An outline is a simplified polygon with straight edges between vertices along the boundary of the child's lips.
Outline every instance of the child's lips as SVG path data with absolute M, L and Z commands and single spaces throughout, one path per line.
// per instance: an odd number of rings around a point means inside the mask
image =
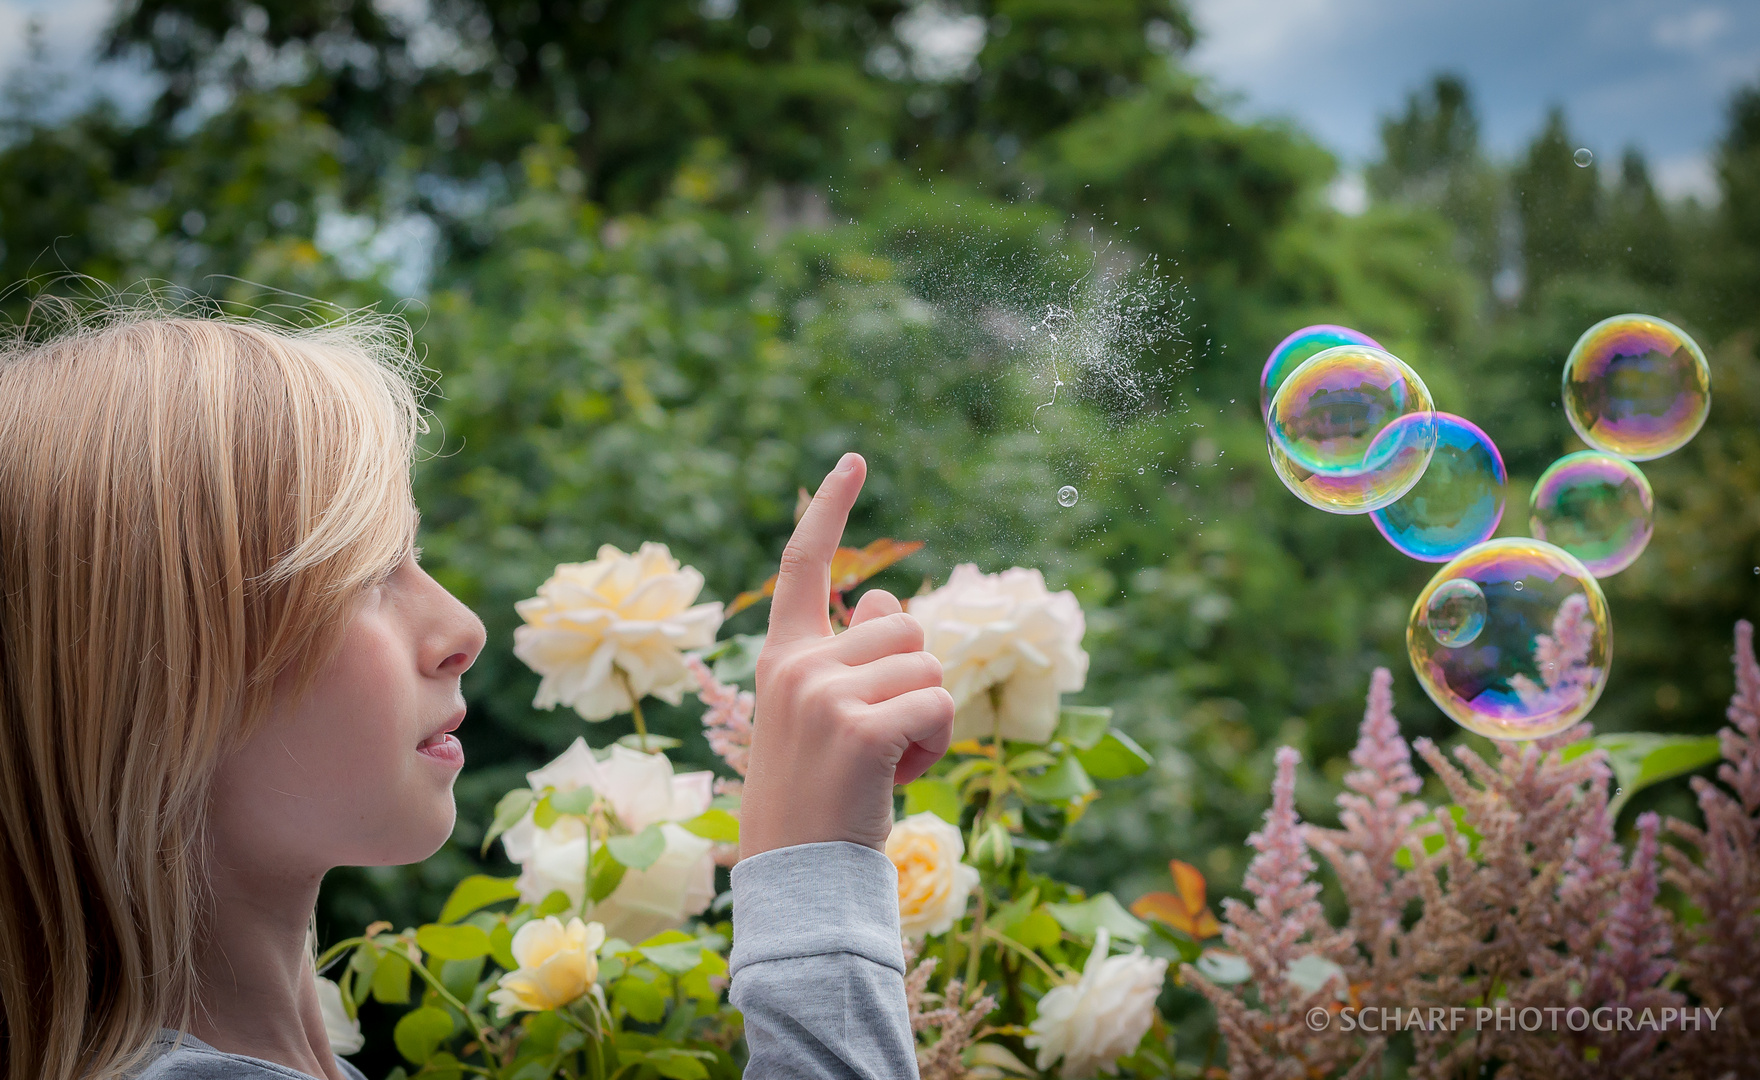
M 441 732 L 423 741 L 417 748 L 418 752 L 443 762 L 460 767 L 464 762 L 464 754 L 461 742 L 448 732 Z

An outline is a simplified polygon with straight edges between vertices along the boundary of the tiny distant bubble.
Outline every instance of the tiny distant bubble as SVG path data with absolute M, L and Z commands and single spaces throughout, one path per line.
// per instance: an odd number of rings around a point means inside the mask
M 1637 313 L 1608 318 L 1586 330 L 1570 352 L 1563 373 L 1563 399 L 1570 425 L 1590 447 L 1636 461 L 1655 459 L 1673 452 L 1691 440 L 1704 423 L 1710 408 L 1710 370 L 1704 353 L 1687 333 L 1665 320 Z
M 1530 530 L 1533 536 L 1560 546 L 1579 559 L 1596 578 L 1605 578 L 1628 568 L 1643 552 L 1653 533 L 1654 499 L 1649 481 L 1637 467 L 1621 457 L 1598 451 L 1579 451 L 1559 459 L 1546 469 L 1535 483 L 1530 500 Z
M 1442 566 L 1414 602 L 1407 628 L 1407 651 L 1420 684 L 1441 709 L 1466 729 L 1497 739 L 1534 739 L 1562 731 L 1586 716 L 1605 687 L 1612 646 L 1611 618 L 1600 585 L 1578 558 L 1551 543 L 1523 538 L 1507 538 L 1479 544 Z
M 1261 372 L 1261 400 L 1262 416 L 1267 415 L 1272 397 L 1285 378 L 1305 361 L 1319 352 L 1341 345 L 1351 344 L 1366 345 L 1379 348 L 1379 344 L 1366 335 L 1347 327 L 1329 324 L 1318 324 L 1300 329 L 1289 335 L 1273 349 Z
M 1283 381 L 1272 401 L 1267 418 L 1268 451 L 1276 472 L 1292 493 L 1317 508 L 1339 514 L 1369 513 L 1393 502 L 1408 492 L 1423 475 L 1437 444 L 1437 419 L 1428 390 L 1418 374 L 1393 354 L 1369 345 L 1342 345 L 1314 354 Z
M 1435 453 L 1419 481 L 1402 498 L 1372 513 L 1372 520 L 1385 539 L 1400 552 L 1425 562 L 1446 562 L 1468 548 L 1491 537 L 1502 520 L 1505 504 L 1506 469 L 1499 450 L 1483 430 L 1464 418 L 1447 413 L 1436 412 L 1437 441 Z
M 1465 578 L 1445 581 L 1432 592 L 1425 610 L 1426 627 L 1439 644 L 1451 649 L 1464 647 L 1476 639 L 1484 628 L 1487 609 L 1484 593 L 1475 582 Z
M 1075 486 L 1065 485 L 1058 489 L 1056 496 L 1058 503 L 1064 507 L 1072 507 L 1078 502 L 1079 494 Z
M 1593 154 L 1591 150 L 1587 148 L 1578 148 L 1573 155 L 1573 159 L 1576 165 L 1581 168 L 1587 168 L 1593 161 Z

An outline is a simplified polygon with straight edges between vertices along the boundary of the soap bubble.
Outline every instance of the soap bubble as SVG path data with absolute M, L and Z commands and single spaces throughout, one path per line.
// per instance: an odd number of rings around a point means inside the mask
M 1483 431 L 1465 418 L 1438 411 L 1436 417 L 1437 440 L 1435 452 L 1420 480 L 1401 498 L 1371 515 L 1378 530 L 1398 551 L 1425 562 L 1444 562 L 1468 548 L 1489 538 L 1497 529 L 1504 511 L 1505 466 L 1497 447 Z
M 1476 639 L 1484 628 L 1487 610 L 1486 598 L 1478 585 L 1470 579 L 1458 578 L 1445 581 L 1433 590 L 1425 609 L 1425 625 L 1438 644 L 1451 649 L 1464 647 Z
M 1347 327 L 1329 324 L 1318 324 L 1300 329 L 1289 335 L 1273 349 L 1261 372 L 1261 399 L 1262 417 L 1268 415 L 1271 400 L 1286 377 L 1306 360 L 1321 351 L 1341 345 L 1364 345 L 1379 348 L 1378 344 L 1366 335 Z
M 1530 531 L 1535 538 L 1552 542 L 1577 557 L 1596 578 L 1606 578 L 1630 566 L 1644 550 L 1653 532 L 1654 501 L 1651 486 L 1641 471 L 1626 459 L 1598 451 L 1578 451 L 1557 460 L 1536 481 L 1530 500 Z
M 1464 728 L 1492 738 L 1521 740 L 1543 737 L 1566 729 L 1588 713 L 1604 689 L 1611 655 L 1612 629 L 1606 601 L 1597 581 L 1576 557 L 1551 543 L 1523 538 L 1507 538 L 1478 544 L 1442 567 L 1415 600 L 1407 628 L 1408 653 L 1420 684 L 1441 709 Z M 1470 610 L 1471 599 L 1461 600 L 1469 583 L 1478 590 L 1485 606 L 1481 630 L 1463 642 L 1446 616 L 1451 604 Z M 1432 610 L 1441 611 L 1442 636 L 1433 629 Z M 1456 636 L 1453 646 L 1440 638 Z
M 1290 490 L 1309 504 L 1332 513 L 1353 514 L 1375 511 L 1402 497 L 1421 478 L 1438 441 L 1435 414 L 1427 387 L 1412 369 L 1392 354 L 1371 346 L 1345 344 L 1317 353 L 1291 372 L 1275 393 L 1267 418 L 1268 450 L 1276 472 Z
M 1578 148 L 1573 155 L 1573 159 L 1576 165 L 1581 168 L 1587 168 L 1593 161 L 1593 154 L 1591 150 L 1587 148 Z
M 1697 433 L 1708 415 L 1710 403 L 1710 375 L 1707 360 L 1697 344 L 1681 329 L 1659 318 L 1628 313 L 1601 321 L 1585 332 L 1568 355 L 1563 375 L 1563 397 L 1568 419 L 1581 438 L 1592 447 L 1635 461 L 1654 459 L 1679 449 Z
M 1064 507 L 1072 507 L 1078 502 L 1079 494 L 1075 486 L 1065 485 L 1059 488 L 1056 497 L 1059 504 Z

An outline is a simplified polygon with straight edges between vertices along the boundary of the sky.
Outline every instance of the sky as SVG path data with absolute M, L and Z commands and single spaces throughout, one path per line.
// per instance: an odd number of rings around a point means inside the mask
M 1714 195 L 1709 155 L 1722 128 L 1725 104 L 1735 86 L 1760 80 L 1760 3 L 1753 0 L 1190 0 L 1201 38 L 1189 61 L 1233 99 L 1232 110 L 1242 117 L 1289 117 L 1339 155 L 1349 171 L 1376 156 L 1380 117 L 1401 108 L 1407 94 L 1425 85 L 1432 73 L 1446 69 L 1464 75 L 1475 95 L 1490 151 L 1507 159 L 1519 153 L 1553 104 L 1563 106 L 1578 141 L 1605 161 L 1614 161 L 1628 144 L 1646 152 L 1660 187 L 1669 195 Z M 57 68 L 79 72 L 78 85 L 97 85 L 140 96 L 141 79 L 119 71 L 94 77 L 85 58 L 110 9 L 111 0 L 0 0 L 0 80 L 25 60 L 24 25 L 33 14 L 42 24 L 44 45 Z
M 1709 156 L 1723 128 L 1726 103 L 1735 87 L 1760 80 L 1760 3 L 1748 0 L 1193 0 L 1193 12 L 1201 37 L 1190 63 L 1237 97 L 1237 115 L 1291 117 L 1352 167 L 1377 156 L 1380 118 L 1402 107 L 1407 94 L 1426 85 L 1432 73 L 1446 69 L 1464 76 L 1474 95 L 1487 148 L 1504 159 L 1519 155 L 1553 105 L 1562 106 L 1577 142 L 1605 161 L 1615 161 L 1628 144 L 1645 151 L 1659 186 L 1669 195 L 1715 195 Z

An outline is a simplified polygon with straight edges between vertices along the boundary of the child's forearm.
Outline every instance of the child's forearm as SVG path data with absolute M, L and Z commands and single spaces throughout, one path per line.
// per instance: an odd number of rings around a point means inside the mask
M 899 931 L 895 869 L 886 856 L 864 844 L 829 841 L 774 849 L 741 861 L 732 872 L 734 936 L 730 1000 L 743 1013 L 750 1058 L 746 1075 L 762 1080 L 777 1078 L 915 1078 L 918 1074 L 903 985 L 904 963 Z

